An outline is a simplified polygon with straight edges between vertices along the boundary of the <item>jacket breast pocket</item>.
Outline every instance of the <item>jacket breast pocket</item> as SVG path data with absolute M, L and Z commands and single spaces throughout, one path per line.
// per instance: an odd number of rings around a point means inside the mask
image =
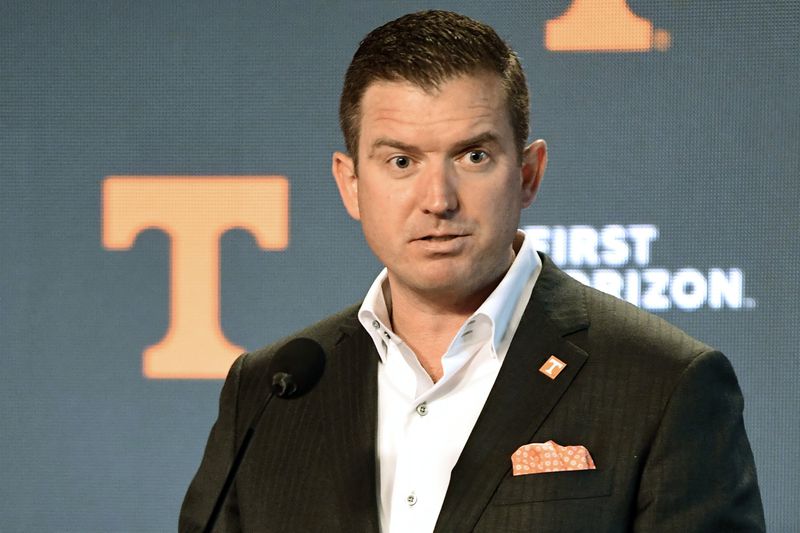
M 509 475 L 501 483 L 491 503 L 495 505 L 510 505 L 514 504 L 560 500 L 594 498 L 607 496 L 612 493 L 612 486 L 613 478 L 611 470 L 590 470 L 555 472 L 514 476 Z

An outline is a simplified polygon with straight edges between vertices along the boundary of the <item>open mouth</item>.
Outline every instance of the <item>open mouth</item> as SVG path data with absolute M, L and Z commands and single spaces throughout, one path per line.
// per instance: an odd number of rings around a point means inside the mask
M 421 240 L 436 242 L 442 242 L 452 240 L 456 238 L 460 237 L 460 235 L 447 235 L 443 236 L 427 236 L 422 238 Z

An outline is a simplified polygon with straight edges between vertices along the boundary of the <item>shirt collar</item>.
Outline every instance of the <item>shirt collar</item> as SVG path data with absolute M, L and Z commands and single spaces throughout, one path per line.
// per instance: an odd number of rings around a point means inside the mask
M 527 283 L 533 274 L 541 269 L 541 261 L 533 246 L 533 240 L 525 237 L 525 233 L 518 230 L 515 242 L 518 247 L 515 258 L 511 266 L 499 284 L 473 315 L 473 317 L 484 316 L 489 319 L 492 329 L 492 336 L 493 348 L 496 354 L 506 335 L 512 316 Z
M 478 341 L 485 337 L 481 335 L 470 336 L 475 326 L 488 327 L 492 346 L 492 354 L 496 356 L 508 330 L 509 324 L 526 285 L 541 269 L 541 261 L 533 246 L 533 240 L 525 237 L 525 233 L 518 229 L 514 244 L 516 251 L 514 261 L 496 288 L 470 317 L 465 322 L 453 340 L 447 354 L 461 338 L 464 342 Z M 387 288 L 388 270 L 384 268 L 371 285 L 358 312 L 359 321 L 372 338 L 382 360 L 385 360 L 387 344 L 390 340 L 400 345 L 403 341 L 391 329 L 388 309 L 391 304 L 391 296 Z

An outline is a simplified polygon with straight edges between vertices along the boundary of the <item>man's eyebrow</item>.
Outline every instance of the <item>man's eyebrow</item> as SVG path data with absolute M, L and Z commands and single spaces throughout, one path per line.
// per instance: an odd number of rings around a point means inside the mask
M 495 144 L 500 144 L 499 139 L 499 135 L 493 131 L 486 131 L 466 140 L 460 141 L 455 145 L 454 153 L 459 153 L 469 148 L 482 145 Z
M 499 144 L 499 135 L 493 131 L 487 131 L 458 142 L 454 146 L 453 153 L 459 153 L 471 147 L 490 144 Z M 421 152 L 420 148 L 395 139 L 384 137 L 380 137 L 373 142 L 369 153 L 369 157 L 373 156 L 376 150 L 382 147 L 387 147 L 411 154 L 415 154 Z
M 407 153 L 416 153 L 421 152 L 419 148 L 409 144 L 402 142 L 398 140 L 385 137 L 380 137 L 374 141 L 368 155 L 369 157 L 373 156 L 376 150 L 382 147 L 386 147 L 398 150 Z

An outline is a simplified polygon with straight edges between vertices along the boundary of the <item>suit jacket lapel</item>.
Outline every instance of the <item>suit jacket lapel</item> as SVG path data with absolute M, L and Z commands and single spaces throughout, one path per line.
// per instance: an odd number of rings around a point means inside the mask
M 543 256 L 543 268 L 494 386 L 453 471 L 448 490 L 434 531 L 471 531 L 503 478 L 511 469 L 511 454 L 522 445 L 528 442 L 567 389 L 587 358 L 587 354 L 562 337 L 588 327 L 582 288 L 550 263 L 549 259 Z M 556 379 L 551 379 L 538 371 L 552 354 L 567 364 Z
M 344 478 L 340 486 L 344 487 L 344 491 L 338 495 L 338 508 L 344 512 L 339 516 L 346 516 L 342 531 L 379 531 L 379 522 L 377 501 L 376 450 L 377 414 L 377 371 L 378 357 L 372 340 L 359 324 L 354 315 L 345 319 L 340 328 L 341 334 L 330 355 L 331 367 L 335 367 L 335 380 L 333 396 L 330 400 L 331 408 L 336 410 L 336 461 L 340 463 L 335 470 Z

